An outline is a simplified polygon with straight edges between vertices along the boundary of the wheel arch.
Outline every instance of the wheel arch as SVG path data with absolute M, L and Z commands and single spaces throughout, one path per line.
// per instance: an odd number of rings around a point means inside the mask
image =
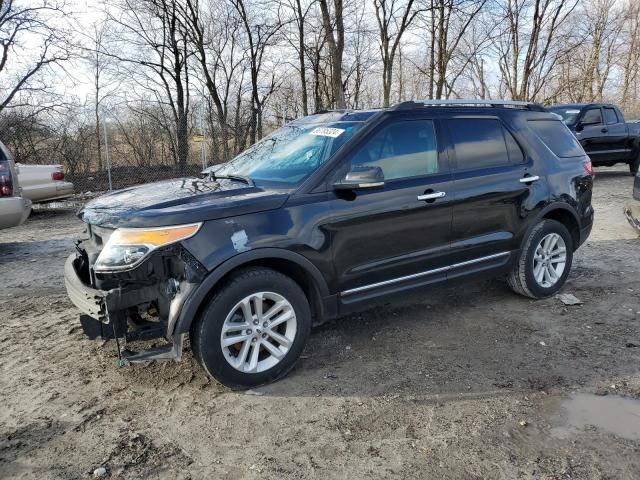
M 528 228 L 523 240 L 525 242 L 533 229 L 539 222 L 545 219 L 550 219 L 555 220 L 564 225 L 568 230 L 571 235 L 573 242 L 573 249 L 576 250 L 580 244 L 580 224 L 578 216 L 574 210 L 568 205 L 558 203 L 556 204 L 552 204 L 543 209 L 532 224 Z
M 310 304 L 313 322 L 325 316 L 325 308 L 323 299 L 330 296 L 328 285 L 319 269 L 309 260 L 300 254 L 287 250 L 275 248 L 261 248 L 237 255 L 227 260 L 217 267 L 206 276 L 204 280 L 189 297 L 184 304 L 172 335 L 177 335 L 189 332 L 194 319 L 198 316 L 209 300 L 210 295 L 221 282 L 232 273 L 244 268 L 259 266 L 272 269 L 290 277 L 302 288 Z

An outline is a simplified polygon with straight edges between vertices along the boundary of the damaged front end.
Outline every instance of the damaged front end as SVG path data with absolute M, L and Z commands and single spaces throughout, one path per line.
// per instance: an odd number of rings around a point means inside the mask
M 89 238 L 76 243 L 77 252 L 67 259 L 64 272 L 66 288 L 70 299 L 83 313 L 80 319 L 83 330 L 91 338 L 115 339 L 120 361 L 139 362 L 154 360 L 180 360 L 182 352 L 183 334 L 173 335 L 175 326 L 185 301 L 204 278 L 206 270 L 179 242 L 192 236 L 201 228 L 199 224 L 182 226 L 144 229 L 111 229 L 88 224 Z M 167 343 L 149 350 L 134 352 L 127 349 L 127 342 L 165 338 Z

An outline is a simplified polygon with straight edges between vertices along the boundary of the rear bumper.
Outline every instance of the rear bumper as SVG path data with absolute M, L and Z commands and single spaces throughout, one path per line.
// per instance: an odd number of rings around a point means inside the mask
M 31 201 L 21 197 L 0 198 L 0 229 L 18 226 L 24 223 L 28 217 L 31 211 Z
M 587 213 L 582 219 L 580 227 L 580 237 L 578 247 L 584 243 L 588 238 L 592 230 L 594 218 L 594 211 L 592 207 L 589 207 L 589 211 Z

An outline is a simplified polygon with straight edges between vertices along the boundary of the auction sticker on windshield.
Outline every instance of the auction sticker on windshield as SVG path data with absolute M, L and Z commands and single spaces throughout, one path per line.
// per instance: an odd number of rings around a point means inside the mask
M 335 138 L 341 135 L 345 131 L 344 129 L 325 127 L 319 127 L 310 132 L 311 135 L 319 136 L 323 136 Z

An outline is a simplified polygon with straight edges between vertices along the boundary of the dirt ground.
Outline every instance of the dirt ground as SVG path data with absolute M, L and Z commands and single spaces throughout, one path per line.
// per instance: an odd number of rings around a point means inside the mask
M 209 380 L 187 351 L 182 362 L 118 368 L 114 344 L 85 340 L 79 328 L 78 313 L 66 297 L 62 278 L 64 258 L 73 250 L 72 240 L 82 229 L 71 211 L 36 212 L 22 228 L 0 231 L 0 478 L 71 479 L 92 477 L 95 469 L 105 467 L 107 477 L 121 479 L 301 479 L 422 478 L 445 479 L 515 478 L 640 479 L 640 241 L 623 216 L 623 204 L 631 198 L 632 179 L 623 168 L 598 170 L 595 191 L 596 224 L 591 238 L 577 253 L 573 270 L 563 291 L 582 299 L 584 305 L 566 306 L 555 298 L 535 302 L 511 293 L 502 280 L 425 292 L 398 303 L 329 323 L 315 329 L 301 361 L 284 381 L 246 393 L 231 392 Z

